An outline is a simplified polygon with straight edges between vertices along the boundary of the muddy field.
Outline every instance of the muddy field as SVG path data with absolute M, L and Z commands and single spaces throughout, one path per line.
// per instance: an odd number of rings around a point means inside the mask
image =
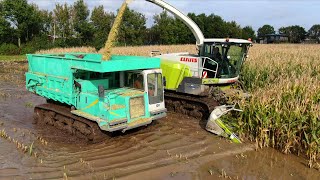
M 26 91 L 24 85 L 24 73 L 27 69 L 26 62 L 18 63 L 0 63 L 0 131 L 5 132 L 8 138 L 0 138 L 0 179 L 142 179 L 237 179 L 320 179 L 320 172 L 306 167 L 307 161 L 296 156 L 284 155 L 271 149 L 255 151 L 255 145 L 248 142 L 239 145 L 231 143 L 227 140 L 218 137 L 207 132 L 201 128 L 199 120 L 173 113 L 169 113 L 167 118 L 162 119 L 146 127 L 127 132 L 125 134 L 119 133 L 114 134 L 103 142 L 96 144 L 89 144 L 51 127 L 39 127 L 33 124 L 33 106 L 45 102 L 43 98 L 34 95 Z M 25 146 L 32 147 L 32 151 L 24 151 Z

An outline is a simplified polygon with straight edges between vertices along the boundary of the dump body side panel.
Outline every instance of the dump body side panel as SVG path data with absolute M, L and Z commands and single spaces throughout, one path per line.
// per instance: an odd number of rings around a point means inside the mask
M 73 81 L 72 74 L 69 76 L 58 76 L 50 75 L 39 72 L 27 72 L 26 75 L 26 84 L 27 90 L 28 90 L 36 94 L 46 98 L 49 99 L 70 105 L 75 105 L 75 97 L 76 99 L 73 89 Z

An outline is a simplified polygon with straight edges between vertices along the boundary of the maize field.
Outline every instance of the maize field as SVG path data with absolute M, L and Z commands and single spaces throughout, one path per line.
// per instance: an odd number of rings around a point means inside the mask
M 270 146 L 280 150 L 285 153 L 293 153 L 299 155 L 303 155 L 309 157 L 309 167 L 320 158 L 320 123 L 319 119 L 320 115 L 320 58 L 319 45 L 290 45 L 280 44 L 278 45 L 255 45 L 251 50 L 249 54 L 249 58 L 245 64 L 241 75 L 242 80 L 252 96 L 249 101 L 244 101 L 240 102 L 241 106 L 244 111 L 236 120 L 237 130 L 242 137 L 246 137 L 250 140 L 256 142 L 261 147 L 266 147 Z

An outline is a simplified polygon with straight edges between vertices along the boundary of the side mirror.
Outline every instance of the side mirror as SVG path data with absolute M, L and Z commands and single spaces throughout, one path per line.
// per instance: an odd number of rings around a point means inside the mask
M 163 86 L 167 87 L 166 86 L 166 79 L 167 78 L 163 77 Z
M 99 85 L 98 88 L 98 94 L 100 98 L 104 98 L 105 94 L 104 93 L 105 91 L 103 86 L 101 85 Z

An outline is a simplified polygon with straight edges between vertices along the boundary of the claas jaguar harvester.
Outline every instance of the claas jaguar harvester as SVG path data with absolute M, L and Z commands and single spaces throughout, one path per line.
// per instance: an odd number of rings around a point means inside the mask
M 96 54 L 65 53 L 67 54 L 31 54 L 27 55 L 29 69 L 26 75 L 26 89 L 32 92 L 47 99 L 47 104 L 39 105 L 35 107 L 35 122 L 46 125 L 51 125 L 88 140 L 91 141 L 98 141 L 106 134 L 102 131 L 110 132 L 119 131 L 123 132 L 138 127 L 148 125 L 154 120 L 164 117 L 166 113 L 164 102 L 162 75 L 159 58 L 155 58 L 131 56 L 113 56 L 107 61 L 102 60 L 102 54 Z
M 228 105 L 228 97 L 235 96 L 249 97 L 235 86 L 241 89 L 241 84 L 239 81 L 239 75 L 243 64 L 247 56 L 248 51 L 252 44 L 251 40 L 227 38 L 213 38 L 209 39 L 205 38 L 201 30 L 195 22 L 176 8 L 162 0 L 146 0 L 170 12 L 183 22 L 192 32 L 196 39 L 196 46 L 199 54 L 190 54 L 187 52 L 166 54 L 162 54 L 158 51 L 151 52 L 152 56 L 157 55 L 161 60 L 161 67 L 165 81 L 165 93 L 166 107 L 170 110 L 203 119 L 209 118 L 206 127 L 207 131 L 220 135 L 226 134 L 235 142 L 240 142 L 236 136 L 219 120 L 220 117 L 232 110 L 237 110 L 234 105 Z
M 162 0 L 146 0 L 170 12 L 183 22 L 192 32 L 196 39 L 196 47 L 199 54 L 189 54 L 188 52 L 165 54 L 161 54 L 161 52 L 155 51 L 151 53 L 154 56 L 161 58 L 161 68 L 166 81 L 165 90 L 165 95 L 166 105 L 168 109 L 172 110 L 198 118 L 203 117 L 207 118 L 212 111 L 218 106 L 226 104 L 226 91 L 230 92 L 231 87 L 238 83 L 239 75 L 243 64 L 247 56 L 249 48 L 252 44 L 250 40 L 227 38 L 215 38 L 209 39 L 205 38 L 201 30 L 193 20 L 171 5 Z M 230 108 L 225 108 L 226 113 Z

